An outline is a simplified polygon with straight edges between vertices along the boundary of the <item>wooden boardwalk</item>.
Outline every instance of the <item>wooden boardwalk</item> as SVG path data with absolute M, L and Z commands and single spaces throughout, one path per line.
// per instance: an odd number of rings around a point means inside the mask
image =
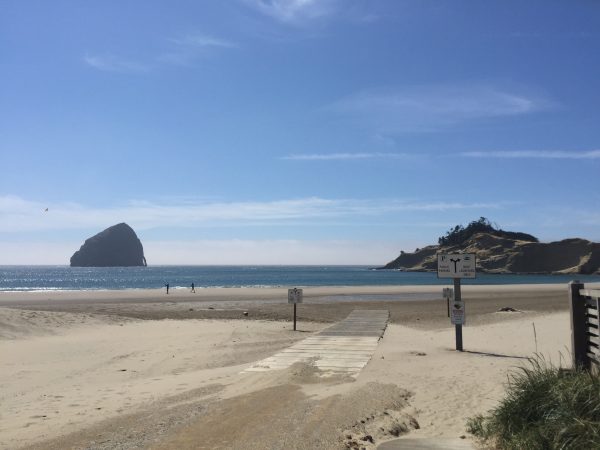
M 284 369 L 299 361 L 311 364 L 324 372 L 335 373 L 344 373 L 353 376 L 357 376 L 361 369 L 368 363 L 385 331 L 390 313 L 386 310 L 354 310 L 347 318 L 331 326 L 314 336 L 309 337 L 274 355 L 258 362 L 243 372 L 257 372 Z

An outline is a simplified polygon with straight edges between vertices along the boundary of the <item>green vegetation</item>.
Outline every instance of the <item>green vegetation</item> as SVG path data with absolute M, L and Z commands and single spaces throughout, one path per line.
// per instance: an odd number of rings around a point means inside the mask
M 480 219 L 469 223 L 466 228 L 460 225 L 458 225 L 448 231 L 445 236 L 440 237 L 437 242 L 441 245 L 461 245 L 475 234 L 480 233 L 486 233 L 505 238 L 534 242 L 538 242 L 538 239 L 533 236 L 526 233 L 505 231 L 495 227 L 492 224 L 486 217 L 480 217 Z
M 470 419 L 467 424 L 467 430 L 491 448 L 520 450 L 573 449 L 600 449 L 600 376 L 582 370 L 566 371 L 551 366 L 539 358 L 530 361 L 531 367 L 523 367 L 510 376 L 506 397 L 486 416 L 480 415 Z

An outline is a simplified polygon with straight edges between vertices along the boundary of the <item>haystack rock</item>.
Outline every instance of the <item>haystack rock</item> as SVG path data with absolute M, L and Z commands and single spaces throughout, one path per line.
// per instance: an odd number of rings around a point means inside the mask
M 124 222 L 110 227 L 90 238 L 86 240 L 79 250 L 74 253 L 70 260 L 70 267 L 113 267 L 136 266 L 147 266 L 141 242 L 132 228 Z

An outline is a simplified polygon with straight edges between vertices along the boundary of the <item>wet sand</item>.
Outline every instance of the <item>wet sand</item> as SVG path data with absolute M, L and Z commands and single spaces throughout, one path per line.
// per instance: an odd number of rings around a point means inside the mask
M 103 314 L 140 319 L 231 319 L 290 320 L 291 306 L 287 304 L 287 290 L 280 288 L 207 288 L 191 293 L 189 289 L 171 290 L 168 295 L 162 290 L 19 292 L 0 292 L 0 306 L 51 311 Z M 362 308 L 390 310 L 391 322 L 418 328 L 438 328 L 447 326 L 447 304 L 442 298 L 442 286 L 363 286 L 359 287 L 304 287 L 304 303 L 297 307 L 299 320 L 329 323 L 344 319 L 352 310 Z M 567 287 L 563 284 L 542 285 L 468 285 L 462 287 L 462 296 L 465 302 L 469 322 L 473 324 L 486 323 L 503 320 L 503 316 L 490 314 L 503 307 L 509 307 L 526 312 L 554 312 L 567 310 Z

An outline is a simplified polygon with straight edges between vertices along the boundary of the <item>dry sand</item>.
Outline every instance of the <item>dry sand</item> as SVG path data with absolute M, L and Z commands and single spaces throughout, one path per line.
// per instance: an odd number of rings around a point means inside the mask
M 490 409 L 502 395 L 509 370 L 522 364 L 537 351 L 556 362 L 568 352 L 570 338 L 565 285 L 538 286 L 467 286 L 463 291 L 467 304 L 468 325 L 464 329 L 465 353 L 454 352 L 454 333 L 441 300 L 426 300 L 440 297 L 441 287 L 319 288 L 305 290 L 306 303 L 299 306 L 301 332 L 291 332 L 289 305 L 281 303 L 286 291 L 274 289 L 227 289 L 201 290 L 195 295 L 183 290 L 167 296 L 161 291 L 22 293 L 0 293 L 0 317 L 0 448 L 80 448 L 110 449 L 121 448 L 237 448 L 242 449 L 299 448 L 344 448 L 353 441 L 368 449 L 396 435 L 457 437 L 465 434 L 465 418 Z M 245 368 L 359 308 L 391 310 L 392 322 L 372 359 L 356 380 L 346 377 L 321 378 L 314 366 L 298 364 L 286 370 L 261 373 L 241 373 Z M 513 313 L 496 313 L 500 306 L 510 306 L 521 311 Z

